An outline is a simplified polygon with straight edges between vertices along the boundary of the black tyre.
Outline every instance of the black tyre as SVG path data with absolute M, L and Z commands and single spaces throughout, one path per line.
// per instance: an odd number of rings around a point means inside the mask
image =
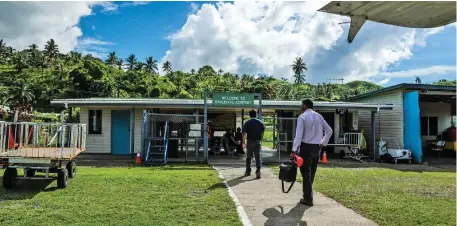
M 17 169 L 15 168 L 7 168 L 4 173 L 3 176 L 3 187 L 6 189 L 11 189 L 16 185 Z
M 68 172 L 66 168 L 59 170 L 58 174 L 57 183 L 58 188 L 66 188 L 68 183 Z
M 36 170 L 34 169 L 26 169 L 27 171 L 27 176 L 30 177 L 34 177 L 36 173 Z
M 345 151 L 343 150 L 341 151 L 340 152 L 340 159 L 344 159 L 346 155 Z
M 67 168 L 69 178 L 74 178 L 76 174 L 76 163 L 73 161 L 69 162 L 68 162 L 66 166 L 66 170 Z

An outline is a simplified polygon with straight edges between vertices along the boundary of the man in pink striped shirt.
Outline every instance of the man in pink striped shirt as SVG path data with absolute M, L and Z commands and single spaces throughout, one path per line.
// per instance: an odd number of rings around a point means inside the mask
M 302 107 L 303 113 L 298 117 L 297 122 L 296 133 L 293 145 L 293 151 L 292 155 L 298 154 L 303 158 L 304 162 L 300 169 L 303 179 L 303 198 L 299 202 L 305 205 L 313 206 L 313 199 L 312 186 L 317 168 L 317 164 L 319 160 L 319 153 L 320 149 L 328 144 L 333 132 L 331 128 L 321 115 L 313 110 L 313 102 L 307 98 L 306 100 L 302 101 Z

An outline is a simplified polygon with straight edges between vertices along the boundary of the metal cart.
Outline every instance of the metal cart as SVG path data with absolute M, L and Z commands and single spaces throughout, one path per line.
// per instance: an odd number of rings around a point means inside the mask
M 17 180 L 31 179 L 40 180 L 53 179 L 49 174 L 57 174 L 57 182 L 58 188 L 65 188 L 68 183 L 68 178 L 73 178 L 76 173 L 76 165 L 73 159 L 85 150 L 86 142 L 86 124 L 57 123 L 5 122 L 0 122 L 0 162 L 6 170 L 3 175 L 3 187 L 7 189 L 14 188 Z M 16 169 L 23 169 L 24 175 L 19 177 Z M 45 175 L 37 175 L 36 172 L 43 173 Z

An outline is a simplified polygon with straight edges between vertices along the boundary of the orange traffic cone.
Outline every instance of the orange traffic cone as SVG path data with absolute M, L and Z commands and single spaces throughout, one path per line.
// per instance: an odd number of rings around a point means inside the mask
M 139 152 L 137 152 L 136 160 L 136 164 L 139 165 L 142 163 L 142 160 Z
M 326 157 L 326 152 L 324 151 L 321 163 L 326 164 L 328 164 L 327 155 Z

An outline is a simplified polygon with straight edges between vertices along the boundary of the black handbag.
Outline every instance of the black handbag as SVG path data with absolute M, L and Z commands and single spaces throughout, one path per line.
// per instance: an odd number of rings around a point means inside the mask
M 287 193 L 290 191 L 296 180 L 297 172 L 297 167 L 296 163 L 290 160 L 283 162 L 280 166 L 279 174 L 279 178 L 281 181 L 282 185 L 282 189 L 283 193 Z M 285 191 L 284 186 L 284 182 L 288 182 L 291 183 L 287 191 Z

